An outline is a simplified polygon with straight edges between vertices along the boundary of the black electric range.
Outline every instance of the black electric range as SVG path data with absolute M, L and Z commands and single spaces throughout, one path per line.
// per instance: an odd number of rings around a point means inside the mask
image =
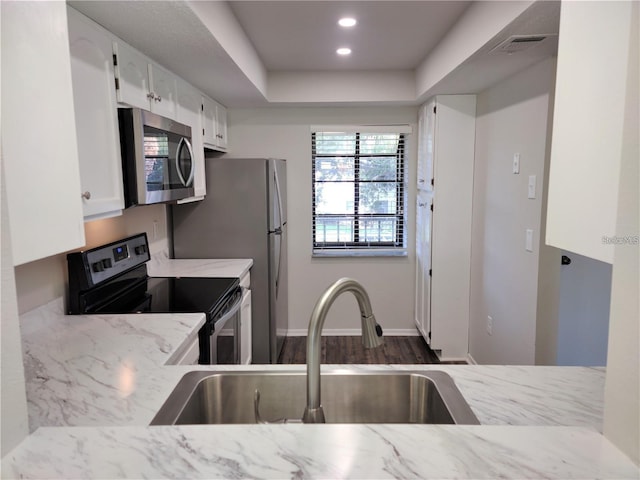
M 146 234 L 142 233 L 89 250 L 68 254 L 69 290 L 67 314 L 175 313 L 204 313 L 206 317 L 205 325 L 199 331 L 199 364 L 240 363 L 240 310 L 242 294 L 238 278 L 164 277 L 148 277 L 146 265 L 150 258 Z

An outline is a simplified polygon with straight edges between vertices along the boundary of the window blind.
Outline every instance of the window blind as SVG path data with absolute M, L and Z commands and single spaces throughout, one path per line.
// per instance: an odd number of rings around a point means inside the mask
M 405 206 L 406 200 L 405 177 L 405 135 L 390 128 L 391 132 L 353 131 L 312 131 L 312 161 L 313 255 L 356 255 L 405 254 Z

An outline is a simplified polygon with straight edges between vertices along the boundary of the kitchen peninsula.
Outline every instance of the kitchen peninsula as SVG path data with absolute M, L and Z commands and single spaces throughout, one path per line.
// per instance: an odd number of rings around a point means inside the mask
M 481 426 L 409 425 L 245 425 L 148 427 L 150 421 L 183 375 L 190 370 L 303 370 L 304 366 L 170 366 L 178 351 L 194 337 L 203 320 L 201 315 L 127 315 L 63 316 L 62 298 L 21 316 L 31 435 L 2 459 L 2 478 L 326 478 L 638 478 L 638 468 L 601 435 L 605 372 L 603 368 L 440 365 L 394 366 L 323 366 L 323 370 L 442 370 L 451 376 L 480 421 Z M 200 262 L 173 263 L 165 258 L 151 263 L 150 272 L 189 275 Z

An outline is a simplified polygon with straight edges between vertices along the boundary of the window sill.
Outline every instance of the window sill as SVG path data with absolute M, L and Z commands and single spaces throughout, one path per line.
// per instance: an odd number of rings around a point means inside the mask
M 387 250 L 383 249 L 375 250 L 348 250 L 314 250 L 312 253 L 312 258 L 350 257 L 407 257 L 408 255 L 406 249 L 392 249 Z

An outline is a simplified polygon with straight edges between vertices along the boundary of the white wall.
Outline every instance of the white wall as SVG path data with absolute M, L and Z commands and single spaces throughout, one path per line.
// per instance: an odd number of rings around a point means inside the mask
M 413 325 L 414 255 L 415 210 L 411 199 L 415 198 L 416 134 L 411 135 L 408 140 L 408 198 L 406 216 L 409 253 L 408 257 L 380 258 L 312 258 L 311 185 L 311 125 L 380 124 L 411 124 L 416 132 L 417 107 L 389 107 L 385 108 L 289 108 L 229 109 L 229 148 L 234 157 L 269 157 L 286 158 L 287 164 L 289 247 L 288 255 L 289 273 L 289 323 L 290 333 L 306 334 L 310 315 L 318 298 L 327 287 L 340 277 L 349 276 L 361 281 L 369 293 L 376 317 L 387 333 L 415 334 L 416 330 Z M 324 330 L 341 329 L 343 335 L 360 331 L 360 321 L 356 301 L 349 294 L 337 300 L 331 310 Z
M 640 371 L 640 317 L 638 293 L 640 289 L 640 260 L 638 243 L 640 211 L 639 184 L 640 141 L 639 136 L 640 128 L 638 106 L 640 102 L 639 87 L 640 83 L 639 62 L 639 29 L 640 5 L 634 1 L 631 18 L 631 34 L 629 38 L 629 53 L 625 100 L 625 107 L 622 135 L 621 168 L 620 173 L 616 235 L 621 238 L 630 237 L 629 241 L 616 245 L 614 255 L 610 319 L 609 342 L 605 391 L 604 434 L 636 463 L 640 465 Z
M 547 124 L 555 71 L 555 59 L 547 59 L 479 94 L 477 98 L 476 149 L 474 180 L 471 277 L 469 351 L 474 360 L 483 364 L 535 364 L 535 350 L 538 280 L 543 183 L 547 148 Z M 536 199 L 527 199 L 528 175 L 537 175 Z M 525 250 L 525 229 L 534 229 L 533 253 Z M 514 153 L 520 153 L 520 175 L 512 174 L 512 162 Z M 493 318 L 492 336 L 486 331 L 488 315 Z
M 28 419 L 21 342 L 12 257 L 10 227 L 9 227 L 3 166 L 0 159 L 0 202 L 1 238 L 0 242 L 1 298 L 0 318 L 1 322 L 0 348 L 1 406 L 1 418 L 0 459 L 28 435 Z
M 519 1 L 474 1 L 447 34 L 432 51 L 416 70 L 416 96 L 422 100 L 426 100 L 437 85 L 497 34 L 501 31 L 532 5 L 533 1 L 525 0 Z M 460 93 L 472 93 L 470 92 L 456 92 Z

